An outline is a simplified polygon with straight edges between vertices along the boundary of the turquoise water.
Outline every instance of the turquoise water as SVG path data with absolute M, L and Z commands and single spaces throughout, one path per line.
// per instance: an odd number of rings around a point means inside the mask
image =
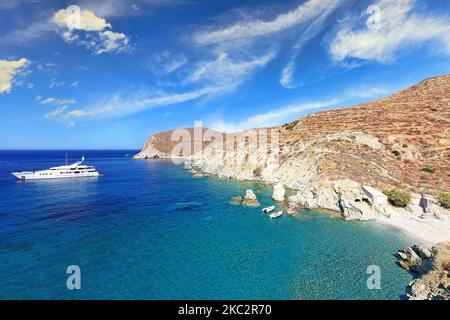
M 82 154 L 105 175 L 99 178 L 18 182 L 9 173 L 13 171 L 45 168 L 60 164 L 65 152 L 2 152 L 0 157 L 0 299 L 7 299 L 245 299 L 400 299 L 411 276 L 396 265 L 392 253 L 410 242 L 391 229 L 371 222 L 346 222 L 328 215 L 306 210 L 296 217 L 285 216 L 272 221 L 257 208 L 229 205 L 229 197 L 243 194 L 248 187 L 262 192 L 257 195 L 263 205 L 271 205 L 271 189 L 255 184 L 206 178 L 194 179 L 185 171 L 169 162 L 134 160 L 125 156 L 126 151 L 99 151 L 71 152 L 71 156 L 78 157 Z M 68 290 L 66 286 L 66 267 L 77 264 L 81 269 L 81 290 Z M 366 285 L 368 265 L 378 265 L 381 269 L 381 290 L 369 290 Z

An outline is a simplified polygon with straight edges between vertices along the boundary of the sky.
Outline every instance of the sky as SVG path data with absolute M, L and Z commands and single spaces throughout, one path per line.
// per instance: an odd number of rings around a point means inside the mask
M 285 0 L 281 1 L 229 0 L 225 1 L 175 0 L 118 0 L 76 1 L 0 0 L 0 149 L 140 149 L 152 133 L 179 127 L 192 127 L 195 121 L 202 121 L 203 126 L 227 132 L 284 124 L 314 112 L 349 106 L 387 96 L 426 78 L 450 73 L 450 1 L 388 0 Z

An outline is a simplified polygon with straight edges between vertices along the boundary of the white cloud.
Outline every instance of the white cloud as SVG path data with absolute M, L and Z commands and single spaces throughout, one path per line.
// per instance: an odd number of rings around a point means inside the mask
M 64 111 L 69 107 L 67 106 L 60 106 L 54 110 L 45 114 L 45 118 L 54 118 L 59 116 L 64 113 Z
M 111 24 L 107 23 L 106 19 L 98 17 L 92 12 L 88 10 L 80 10 L 79 14 L 70 12 L 66 9 L 61 9 L 54 14 L 53 18 L 53 22 L 57 25 L 61 27 L 65 27 L 71 29 L 81 30 L 88 31 L 101 31 L 107 28 L 111 28 Z
M 295 83 L 294 78 L 294 74 L 296 67 L 296 61 L 298 57 L 302 51 L 306 43 L 315 37 L 325 26 L 325 21 L 329 16 L 336 8 L 331 6 L 325 10 L 303 31 L 292 50 L 292 54 L 288 62 L 281 72 L 280 80 L 280 84 L 284 87 L 288 89 L 299 87 L 302 83 Z
M 389 94 L 396 89 L 390 89 L 383 87 L 371 87 L 363 85 L 362 86 L 346 89 L 343 94 L 336 98 L 331 98 L 325 101 L 313 102 L 304 102 L 276 108 L 269 111 L 251 116 L 242 121 L 236 122 L 228 122 L 221 119 L 212 119 L 210 127 L 219 131 L 229 133 L 247 130 L 253 128 L 270 127 L 284 124 L 294 120 L 304 115 L 306 111 L 317 110 L 325 108 L 335 107 L 353 99 L 378 98 Z
M 91 105 L 90 109 L 80 110 L 75 110 L 69 113 L 68 116 L 76 118 L 110 118 L 127 116 L 141 112 L 152 108 L 176 104 L 196 99 L 216 92 L 222 90 L 222 88 L 205 87 L 205 88 L 200 89 L 184 93 L 175 93 L 169 94 L 163 93 L 156 95 L 152 95 L 145 91 L 136 92 L 133 94 L 127 94 L 127 98 L 123 98 L 121 94 L 116 93 L 109 97 L 104 98 L 97 102 Z
M 179 69 L 187 63 L 186 57 L 182 54 L 174 54 L 166 50 L 153 56 L 153 57 L 149 63 L 148 66 L 153 73 L 158 76 L 162 76 L 170 74 Z
M 52 105 L 57 106 L 64 105 L 75 104 L 76 102 L 76 100 L 72 99 L 59 99 L 51 97 L 50 97 L 46 99 L 42 100 L 42 97 L 41 98 L 40 96 L 36 97 L 36 101 L 39 101 L 40 104 L 47 105 Z M 37 98 L 39 97 L 39 99 Z
M 279 108 L 277 108 L 267 112 L 251 116 L 244 120 L 239 122 L 226 122 L 222 120 L 216 120 L 212 122 L 211 128 L 223 132 L 231 133 L 245 130 L 253 128 L 257 128 L 277 126 L 290 121 L 293 119 L 298 118 L 303 112 L 327 107 L 335 106 L 342 101 L 338 99 L 327 101 L 294 104 Z
M 431 45 L 434 50 L 441 53 L 450 54 L 450 20 L 449 16 L 444 14 L 438 15 L 412 12 L 415 4 L 415 0 L 379 0 L 375 3 L 381 10 L 380 30 L 372 29 L 365 27 L 355 30 L 355 25 L 361 21 L 350 22 L 346 21 L 342 23 L 336 36 L 331 43 L 330 48 L 330 52 L 334 61 L 342 61 L 348 58 L 353 58 L 383 62 L 395 60 L 397 55 L 400 50 L 420 45 Z M 362 18 L 367 20 L 368 16 L 363 14 Z
M 15 75 L 19 72 L 20 69 L 26 67 L 30 62 L 26 58 L 22 58 L 16 61 L 0 60 L 0 94 L 5 93 L 9 93 L 11 90 Z
M 111 31 L 112 27 L 106 19 L 99 17 L 93 12 L 89 10 L 80 10 L 79 13 L 73 13 L 68 11 L 68 9 L 61 9 L 54 14 L 52 22 L 59 27 L 61 31 L 61 35 L 66 42 L 81 44 L 94 51 L 95 54 L 112 53 L 117 53 L 131 50 L 130 49 L 129 44 L 129 38 L 123 33 Z
M 218 43 L 225 41 L 232 41 L 237 39 L 261 36 L 281 31 L 290 28 L 317 16 L 324 12 L 334 8 L 341 0 L 308 0 L 308 1 L 300 5 L 292 11 L 279 15 L 272 20 L 268 21 L 253 20 L 249 21 L 242 21 L 230 26 L 224 28 L 211 31 L 206 31 L 196 34 L 194 38 L 197 43 L 202 45 Z
M 128 50 L 128 46 L 129 40 L 127 36 L 123 33 L 113 32 L 108 30 L 101 33 L 102 41 L 98 45 L 96 50 L 96 54 L 100 54 L 110 52 L 114 52 L 118 53 L 119 52 Z
M 376 87 L 360 86 L 360 87 L 349 89 L 345 91 L 344 95 L 346 99 L 365 98 L 372 98 L 376 97 L 385 96 L 395 91 L 393 88 L 389 89 L 385 87 Z
M 79 85 L 79 81 L 76 81 L 70 84 L 71 89 L 72 88 L 77 88 Z
M 101 99 L 94 103 L 90 104 L 88 108 L 78 109 L 64 114 L 65 117 L 74 118 L 108 118 L 121 117 L 130 115 L 145 111 L 149 109 L 181 103 L 226 92 L 233 89 L 248 77 L 256 68 L 264 66 L 274 55 L 268 54 L 261 57 L 258 57 L 253 60 L 236 62 L 231 60 L 225 55 L 221 55 L 215 60 L 202 62 L 197 64 L 186 81 L 189 84 L 199 85 L 200 88 L 181 93 L 163 93 L 153 94 L 146 90 L 142 91 L 138 91 L 131 94 L 127 93 L 126 97 L 119 93 Z
M 50 83 L 49 84 L 49 88 L 51 89 L 63 86 L 66 83 L 63 81 L 59 81 L 55 79 L 51 79 Z
M 234 60 L 230 58 L 228 54 L 224 53 L 219 54 L 215 60 L 208 60 L 199 62 L 185 80 L 185 83 L 204 83 L 208 85 L 217 87 L 228 88 L 226 91 L 235 89 L 250 77 L 256 70 L 265 66 L 272 60 L 275 55 L 274 52 L 270 52 L 264 55 L 247 59 Z

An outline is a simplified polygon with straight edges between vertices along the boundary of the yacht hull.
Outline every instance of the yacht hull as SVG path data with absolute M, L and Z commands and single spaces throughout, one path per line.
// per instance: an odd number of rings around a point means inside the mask
M 70 179 L 88 177 L 99 177 L 100 175 L 99 173 L 95 173 L 71 175 L 52 175 L 40 176 L 33 173 L 22 173 L 18 172 L 16 173 L 12 173 L 12 176 L 13 175 L 20 180 L 39 180 L 60 179 Z

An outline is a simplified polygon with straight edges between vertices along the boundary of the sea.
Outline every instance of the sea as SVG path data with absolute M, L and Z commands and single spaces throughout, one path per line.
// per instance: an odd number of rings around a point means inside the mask
M 372 221 L 344 221 L 334 214 L 312 210 L 301 210 L 297 216 L 285 216 L 272 220 L 260 210 L 263 206 L 276 205 L 271 198 L 272 188 L 255 183 L 216 179 L 212 177 L 194 178 L 183 167 L 166 160 L 137 160 L 132 158 L 139 150 L 75 150 L 41 151 L 0 151 L 0 299 L 286 299 L 403 299 L 406 286 L 413 277 L 398 266 L 393 253 L 413 242 L 397 231 Z M 64 164 L 66 152 L 71 163 L 85 155 L 87 164 L 96 166 L 102 177 L 87 178 L 28 181 L 18 181 L 10 172 L 40 170 Z M 258 208 L 230 204 L 230 197 L 245 194 L 246 189 L 254 189 L 262 206 Z

